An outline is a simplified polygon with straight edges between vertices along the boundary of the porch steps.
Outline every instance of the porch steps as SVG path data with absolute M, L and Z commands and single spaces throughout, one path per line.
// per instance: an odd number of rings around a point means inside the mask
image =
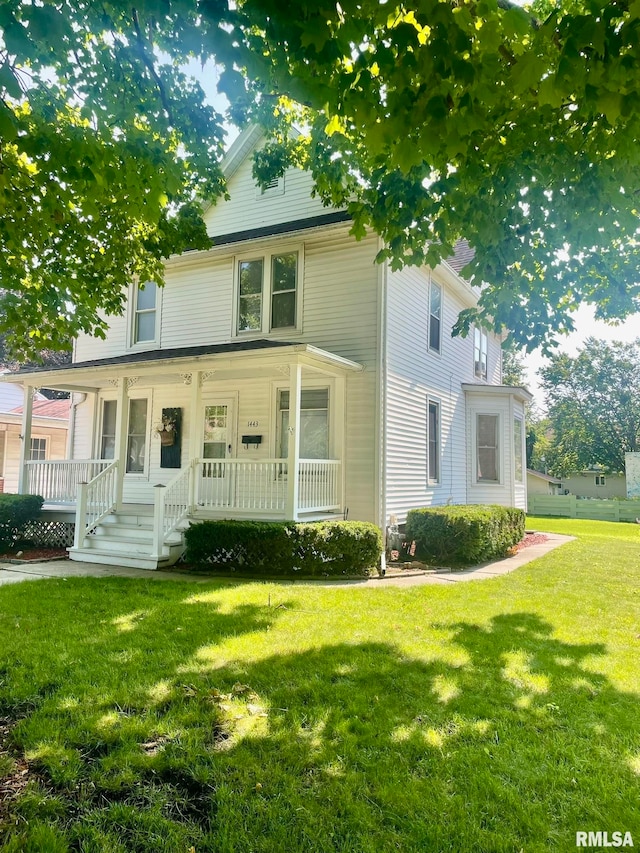
M 119 565 L 152 570 L 171 566 L 177 561 L 184 549 L 183 537 L 180 531 L 176 531 L 165 544 L 162 557 L 156 558 L 151 556 L 153 549 L 153 508 L 145 506 L 126 507 L 120 512 L 109 514 L 84 540 L 81 547 L 68 549 L 70 558 L 75 561 L 88 562 L 110 565 Z

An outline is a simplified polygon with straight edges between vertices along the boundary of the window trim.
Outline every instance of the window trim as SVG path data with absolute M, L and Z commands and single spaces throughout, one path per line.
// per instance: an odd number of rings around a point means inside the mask
M 442 443 L 441 439 L 442 431 L 442 412 L 441 401 L 437 398 L 428 395 L 426 398 L 426 422 L 425 426 L 426 440 L 426 480 L 427 488 L 431 488 L 442 484 Z M 436 408 L 437 416 L 437 430 L 435 446 L 436 453 L 437 473 L 436 477 L 431 477 L 430 454 L 430 443 L 429 418 L 431 405 Z
M 137 306 L 137 302 L 140 286 L 139 282 L 133 283 L 130 287 L 129 299 L 128 350 L 139 351 L 156 348 L 160 346 L 161 313 L 162 303 L 162 295 L 163 289 L 154 282 L 145 282 L 146 285 L 154 284 L 156 297 L 154 310 L 155 314 L 155 321 L 154 336 L 152 340 L 136 341 L 136 331 L 137 319 L 139 312 Z M 151 309 L 143 309 L 143 312 L 150 313 Z
M 303 283 L 304 261 L 304 245 L 287 243 L 280 246 L 272 246 L 261 251 L 253 251 L 245 253 L 237 252 L 233 259 L 234 292 L 232 318 L 232 337 L 245 339 L 260 338 L 267 336 L 285 337 L 298 335 L 302 330 Z M 290 254 L 297 254 L 295 299 L 295 325 L 272 329 L 273 269 L 273 258 Z M 239 330 L 240 304 L 240 264 L 251 261 L 262 261 L 263 269 L 261 300 L 261 323 L 259 329 Z
M 487 382 L 488 380 L 488 353 L 489 349 L 488 344 L 488 332 L 477 324 L 474 326 L 473 349 L 473 372 L 475 378 Z M 484 344 L 484 373 L 482 370 L 482 366 L 483 342 Z M 476 344 L 476 338 L 478 334 L 480 337 L 480 347 L 478 348 Z M 476 351 L 479 355 L 479 359 L 476 358 Z M 480 364 L 480 370 L 477 369 Z
M 504 440 L 502 421 L 502 413 L 494 411 L 476 411 L 474 419 L 474 436 L 473 440 L 474 464 L 474 484 L 480 486 L 495 487 L 504 485 L 504 466 L 502 457 Z M 497 479 L 481 479 L 479 476 L 479 447 L 478 443 L 479 433 L 478 425 L 480 416 L 495 418 L 497 424 L 496 435 L 497 439 L 496 456 Z
M 444 287 L 430 276 L 428 286 L 428 301 L 427 324 L 427 348 L 430 353 L 434 353 L 438 355 L 442 355 L 444 300 Z M 440 291 L 440 303 L 438 320 L 439 322 L 439 338 L 437 347 L 432 346 L 431 331 L 432 309 L 432 294 L 435 287 Z

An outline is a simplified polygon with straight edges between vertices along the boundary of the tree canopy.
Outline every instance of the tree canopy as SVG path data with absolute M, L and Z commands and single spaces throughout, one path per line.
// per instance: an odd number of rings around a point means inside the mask
M 539 371 L 547 402 L 549 422 L 553 436 L 546 453 L 546 464 L 553 475 L 562 476 L 597 465 L 611 472 L 625 471 L 625 453 L 640 451 L 640 338 L 633 343 L 609 342 L 588 338 L 584 346 L 575 357 L 564 354 L 553 356 L 548 365 Z
M 11 0 L 0 5 L 0 207 L 2 314 L 1 328 L 15 343 L 82 331 L 104 333 L 103 312 L 118 312 L 130 279 L 162 281 L 162 257 L 185 248 L 206 246 L 198 199 L 215 200 L 225 189 L 218 165 L 223 141 L 222 117 L 206 104 L 201 86 L 183 71 L 188 59 L 216 60 L 220 87 L 231 103 L 228 117 L 235 122 L 260 121 L 268 138 L 255 163 L 256 176 L 265 182 L 293 163 L 312 170 L 318 195 L 328 204 L 348 206 L 356 237 L 373 227 L 386 241 L 381 256 L 396 265 L 434 263 L 451 254 L 456 240 L 465 236 L 477 253 L 464 275 L 483 286 L 480 316 L 500 329 L 511 329 L 517 342 L 530 348 L 572 328 L 571 313 L 582 300 L 596 304 L 599 318 L 621 318 L 640 308 L 640 261 L 637 237 L 640 154 L 640 3 L 629 0 L 574 0 L 559 5 L 542 0 L 528 11 L 503 0 L 422 0 L 418 3 L 298 0 L 144 0 L 127 3 L 60 0 Z M 477 315 L 464 311 L 456 330 L 464 332 Z M 303 127 L 302 135 L 292 139 L 287 130 L 293 122 Z

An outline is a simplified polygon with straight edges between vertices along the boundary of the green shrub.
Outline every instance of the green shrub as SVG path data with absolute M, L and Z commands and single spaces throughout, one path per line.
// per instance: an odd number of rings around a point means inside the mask
M 41 496 L 8 494 L 1 493 L 0 498 L 0 549 L 5 550 L 12 547 L 25 538 L 25 528 L 28 522 L 35 521 L 39 516 L 44 500 Z
M 526 515 L 523 510 L 495 505 L 457 505 L 410 510 L 407 516 L 406 529 L 406 541 L 416 543 L 416 557 L 427 562 L 444 563 L 454 565 L 469 565 L 504 556 L 524 537 Z
M 337 521 L 310 523 L 223 520 L 225 521 L 205 521 L 191 525 L 185 532 L 186 549 L 185 559 L 188 563 L 213 565 L 219 570 L 281 576 L 367 575 L 370 568 L 376 565 L 382 551 L 382 538 L 380 530 L 373 524 L 363 522 Z

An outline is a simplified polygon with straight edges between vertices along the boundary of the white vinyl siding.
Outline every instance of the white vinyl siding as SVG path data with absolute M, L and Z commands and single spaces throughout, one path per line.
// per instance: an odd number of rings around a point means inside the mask
M 395 514 L 402 523 L 408 510 L 417 507 L 455 503 L 478 502 L 468 489 L 467 473 L 471 458 L 467 459 L 468 446 L 466 414 L 467 406 L 461 384 L 476 382 L 473 367 L 474 335 L 451 337 L 451 331 L 460 311 L 470 305 L 450 285 L 438 267 L 433 272 L 411 268 L 389 273 L 388 282 L 386 412 L 386 515 Z M 425 438 L 425 397 L 438 400 L 440 407 L 440 483 L 426 483 L 424 472 L 428 470 L 427 445 Z M 442 287 L 441 358 L 429 354 L 429 334 L 430 304 L 425 298 L 430 279 Z M 488 382 L 498 384 L 500 380 L 500 341 L 490 333 L 487 338 L 488 356 Z
M 276 189 L 261 193 L 252 175 L 252 159 L 251 154 L 228 182 L 229 200 L 221 199 L 205 213 L 205 222 L 209 236 L 225 235 L 327 214 L 331 210 L 326 208 L 318 197 L 312 198 L 311 193 L 313 182 L 310 174 L 297 169 L 288 169 Z

